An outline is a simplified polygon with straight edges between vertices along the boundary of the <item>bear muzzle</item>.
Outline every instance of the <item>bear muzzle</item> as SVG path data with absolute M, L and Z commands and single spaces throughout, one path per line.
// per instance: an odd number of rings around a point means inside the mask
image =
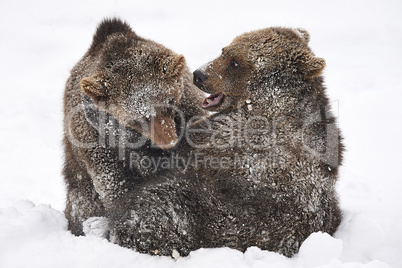
M 204 81 L 205 82 L 208 78 L 204 72 L 202 70 L 198 69 L 197 70 L 193 72 L 193 82 L 197 87 L 201 88 Z
M 178 137 L 176 131 L 175 122 L 173 116 L 169 115 L 160 115 L 153 117 L 149 118 L 143 118 L 140 120 L 134 120 L 127 125 L 136 130 L 144 136 L 152 141 L 152 143 L 156 145 L 160 148 L 165 150 L 174 147 L 178 141 Z

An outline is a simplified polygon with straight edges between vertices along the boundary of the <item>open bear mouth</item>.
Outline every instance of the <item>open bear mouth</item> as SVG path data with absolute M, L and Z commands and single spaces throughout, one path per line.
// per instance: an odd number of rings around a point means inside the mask
M 215 93 L 217 94 L 213 94 L 206 98 L 204 100 L 202 104 L 202 108 L 206 109 L 212 107 L 220 105 L 222 103 L 224 95 L 223 93 Z

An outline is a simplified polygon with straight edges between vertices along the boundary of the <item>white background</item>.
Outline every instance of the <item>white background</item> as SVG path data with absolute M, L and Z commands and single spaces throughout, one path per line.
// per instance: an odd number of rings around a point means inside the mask
M 315 265 L 331 267 L 402 267 L 402 178 L 400 169 L 402 165 L 402 112 L 400 108 L 402 101 L 402 32 L 402 1 L 358 1 L 346 0 L 330 1 L 141 1 L 0 1 L 0 267 L 118 267 L 177 266 L 192 267 L 213 266 L 252 267 L 276 265 L 275 267 L 311 267 Z M 62 175 L 62 96 L 69 71 L 88 48 L 97 25 L 102 18 L 118 16 L 127 21 L 138 35 L 156 41 L 185 56 L 191 70 L 218 56 L 222 47 L 228 45 L 235 36 L 247 31 L 273 26 L 301 27 L 307 29 L 311 36 L 310 46 L 318 57 L 323 57 L 327 64 L 324 74 L 327 88 L 345 140 L 346 152 L 338 187 L 344 219 L 334 239 L 322 234 L 313 235 L 303 247 L 300 254 L 291 259 L 255 248 L 249 249 L 245 254 L 229 249 L 199 250 L 175 263 L 169 258 L 159 258 L 138 254 L 93 237 L 74 237 L 66 231 L 63 212 L 65 195 Z

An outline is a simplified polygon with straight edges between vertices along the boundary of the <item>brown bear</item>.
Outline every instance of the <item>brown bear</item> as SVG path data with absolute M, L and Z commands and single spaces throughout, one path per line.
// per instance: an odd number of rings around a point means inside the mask
M 66 85 L 64 97 L 64 137 L 65 159 L 63 173 L 67 190 L 65 214 L 68 221 L 68 227 L 74 235 L 83 235 L 83 222 L 92 217 L 106 217 L 115 210 L 121 209 L 119 200 L 143 192 L 157 188 L 159 184 L 169 189 L 175 183 L 182 183 L 158 175 L 170 169 L 169 165 L 154 171 L 146 165 L 139 165 L 133 158 L 141 160 L 163 158 L 169 158 L 172 153 L 167 150 L 176 144 L 184 127 L 183 122 L 189 117 L 205 115 L 205 111 L 201 107 L 203 93 L 192 84 L 192 76 L 187 67 L 183 56 L 177 54 L 157 43 L 140 37 L 134 33 L 128 24 L 118 19 L 106 19 L 98 26 L 89 49 L 72 70 Z M 168 226 L 165 214 L 174 213 L 177 201 L 173 190 L 162 199 L 154 195 L 147 196 L 148 200 L 136 213 L 142 218 L 156 218 L 156 228 L 165 223 L 165 231 L 159 233 L 164 239 L 173 234 L 186 232 L 186 227 L 175 222 Z M 138 251 L 149 252 L 149 247 L 144 246 Z M 124 213 L 131 213 L 130 208 L 125 208 Z M 156 234 L 152 241 L 158 245 Z M 115 233 L 114 240 L 120 241 L 119 237 Z M 176 245 L 180 242 L 172 241 Z
M 315 56 L 308 45 L 309 35 L 305 30 L 275 27 L 246 33 L 235 38 L 231 44 L 222 49 L 222 55 L 194 72 L 194 83 L 201 89 L 211 95 L 205 99 L 202 105 L 204 109 L 218 113 L 189 129 L 189 143 L 195 147 L 195 172 L 210 200 L 199 205 L 199 211 L 209 216 L 202 225 L 203 245 L 220 247 L 227 246 L 244 251 L 249 245 L 291 256 L 297 252 L 301 244 L 311 233 L 319 231 L 334 234 L 341 220 L 341 214 L 335 189 L 343 148 L 339 131 L 332 114 L 321 74 L 325 66 L 325 61 Z

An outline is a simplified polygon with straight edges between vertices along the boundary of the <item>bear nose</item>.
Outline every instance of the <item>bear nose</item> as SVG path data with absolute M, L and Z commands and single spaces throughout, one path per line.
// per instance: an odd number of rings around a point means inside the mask
M 198 69 L 193 72 L 193 82 L 195 85 L 199 85 L 201 84 L 209 78 L 200 70 Z

